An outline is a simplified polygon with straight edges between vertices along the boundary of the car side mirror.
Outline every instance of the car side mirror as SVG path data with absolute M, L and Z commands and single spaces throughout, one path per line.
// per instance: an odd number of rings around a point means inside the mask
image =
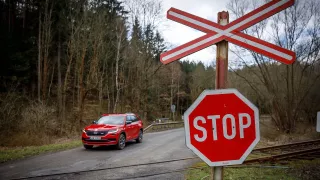
M 132 121 L 126 121 L 126 123 L 127 125 L 132 123 Z
M 97 122 L 98 121 L 93 121 L 92 124 L 96 124 Z

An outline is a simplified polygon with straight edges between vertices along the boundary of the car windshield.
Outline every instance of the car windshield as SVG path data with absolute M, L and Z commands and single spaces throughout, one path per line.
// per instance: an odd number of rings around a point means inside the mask
M 110 115 L 112 116 L 106 116 L 102 117 L 98 120 L 97 124 L 105 124 L 116 125 L 120 125 L 124 124 L 124 116 L 114 116 Z

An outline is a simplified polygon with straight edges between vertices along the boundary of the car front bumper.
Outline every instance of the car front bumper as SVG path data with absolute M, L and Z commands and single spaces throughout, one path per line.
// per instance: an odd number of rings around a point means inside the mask
M 99 140 L 93 140 L 89 138 L 93 136 L 89 136 L 85 133 L 82 133 L 82 143 L 85 145 L 94 145 L 98 146 L 109 145 L 116 145 L 118 141 L 118 135 L 116 134 L 108 134 L 104 136 L 95 136 L 97 137 L 101 137 L 101 139 Z

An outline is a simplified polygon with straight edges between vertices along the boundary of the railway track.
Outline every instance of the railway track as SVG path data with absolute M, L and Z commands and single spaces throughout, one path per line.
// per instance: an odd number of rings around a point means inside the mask
M 316 140 L 307 141 L 292 143 L 280 145 L 275 146 L 271 146 L 262 148 L 254 149 L 253 151 L 254 153 L 259 152 L 266 152 L 271 153 L 276 150 L 287 151 L 292 151 L 293 148 L 297 150 L 297 149 L 301 149 L 302 150 L 306 148 L 307 147 L 320 147 L 320 139 Z
M 311 160 L 316 158 L 320 158 L 320 139 L 316 140 L 306 141 L 300 142 L 287 144 L 254 149 L 252 152 L 251 156 L 244 162 L 244 164 L 255 163 L 278 162 L 276 161 L 291 160 L 302 159 Z

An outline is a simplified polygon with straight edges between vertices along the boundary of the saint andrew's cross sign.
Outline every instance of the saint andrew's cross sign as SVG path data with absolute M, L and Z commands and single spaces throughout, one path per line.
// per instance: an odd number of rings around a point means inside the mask
M 228 48 L 225 42 L 219 43 L 224 40 L 261 54 L 274 59 L 285 64 L 292 64 L 295 60 L 296 56 L 294 52 L 251 36 L 241 32 L 243 30 L 293 5 L 295 0 L 274 0 L 228 24 L 228 18 L 222 17 L 219 18 L 219 24 L 174 8 L 169 9 L 167 13 L 167 18 L 201 31 L 207 34 L 161 54 L 160 61 L 165 64 L 178 60 L 184 57 L 214 44 L 217 44 L 217 53 L 216 88 L 221 90 L 205 90 L 184 114 L 186 141 L 187 146 L 210 166 L 219 166 L 241 164 L 246 158 L 260 139 L 259 122 L 259 114 L 257 108 L 235 89 L 226 89 L 226 82 L 227 53 L 224 53 Z M 220 167 L 216 167 L 214 171 L 215 177 L 221 177 L 222 171 Z M 225 23 L 221 19 L 227 21 Z
M 191 14 L 174 8 L 170 8 L 167 13 L 167 18 L 183 24 L 206 33 L 207 34 L 161 54 L 160 61 L 165 64 L 175 61 L 200 50 L 224 40 L 269 57 L 286 64 L 292 64 L 295 60 L 295 53 L 291 51 L 270 43 L 251 36 L 243 33 L 241 31 L 283 10 L 294 4 L 294 0 L 274 0 L 260 7 L 232 22 L 224 26 L 216 23 Z

